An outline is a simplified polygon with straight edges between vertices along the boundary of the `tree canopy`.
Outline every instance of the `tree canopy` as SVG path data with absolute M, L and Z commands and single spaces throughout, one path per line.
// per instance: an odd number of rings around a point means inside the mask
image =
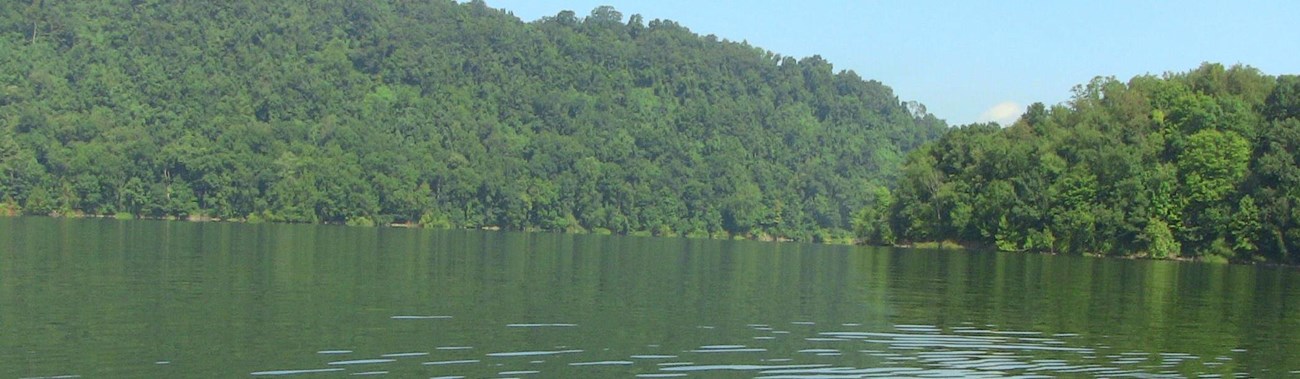
M 947 127 L 917 104 L 901 102 L 885 85 L 833 67 L 819 56 L 795 59 L 749 45 L 696 34 L 676 22 L 624 15 L 610 7 L 597 8 L 584 18 L 569 10 L 528 24 L 481 1 L 350 1 L 272 2 L 245 0 L 206 2 L 152 1 L 52 2 L 0 2 L 0 92 L 0 203 L 28 214 L 78 213 L 366 224 L 401 222 L 437 226 L 699 235 L 769 236 L 808 240 L 848 235 L 854 212 L 881 201 L 877 189 L 894 181 L 906 152 L 941 135 Z M 1225 132 L 1187 139 L 1187 153 L 1203 176 L 1183 179 L 1201 206 L 1237 193 L 1227 190 L 1241 175 L 1236 155 L 1198 149 L 1201 144 L 1255 137 Z M 1269 204 L 1260 204 L 1261 217 L 1277 217 Z
M 878 236 L 880 228 L 891 228 L 902 241 L 953 240 L 993 246 L 1003 250 L 1029 250 L 1070 253 L 1300 263 L 1300 111 L 1300 78 L 1288 75 L 1273 78 L 1247 66 L 1228 67 L 1207 63 L 1191 72 L 1137 76 L 1125 83 L 1105 76 L 1075 88 L 1073 100 L 1057 106 L 1033 105 L 1012 125 L 978 124 L 962 126 L 909 154 L 901 177 L 885 209 L 872 205 L 859 212 L 855 225 L 880 224 L 857 234 L 876 243 L 894 242 Z

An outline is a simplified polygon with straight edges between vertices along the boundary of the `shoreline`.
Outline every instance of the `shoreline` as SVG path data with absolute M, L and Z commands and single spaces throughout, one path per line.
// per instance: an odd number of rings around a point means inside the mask
M 976 242 L 947 240 L 941 241 L 911 241 L 889 245 L 876 245 L 863 243 L 860 239 L 845 240 L 835 239 L 824 241 L 800 241 L 785 237 L 778 237 L 765 233 L 750 235 L 724 233 L 720 234 L 681 234 L 659 235 L 649 231 L 644 231 L 621 234 L 581 230 L 561 230 L 553 231 L 534 228 L 526 228 L 518 232 L 531 233 L 551 233 L 577 235 L 612 235 L 632 237 L 655 237 L 718 240 L 743 240 L 774 243 L 804 243 L 822 245 L 877 247 L 918 250 L 981 251 L 1051 255 L 1060 255 L 1056 252 L 1020 251 L 1001 250 Z M 69 214 L 29 215 L 5 210 L 0 217 L 40 217 L 70 219 L 109 219 L 121 221 L 143 220 L 203 223 L 271 224 L 294 225 L 316 225 L 371 228 L 495 231 L 505 231 L 502 227 L 491 225 L 476 227 L 424 227 L 415 222 L 393 223 L 378 225 L 354 225 L 346 223 L 323 222 L 319 223 L 290 223 L 260 220 L 234 219 L 224 219 L 216 217 L 191 215 L 183 218 L 171 216 L 153 217 L 117 214 L 113 215 L 89 214 L 77 212 Z M 1236 261 L 1225 258 L 1207 259 L 1200 257 L 1176 257 L 1157 259 L 1138 254 L 1122 255 L 1110 255 L 1095 253 L 1086 253 L 1079 256 L 1106 259 L 1182 262 L 1239 265 L 1288 267 L 1300 267 L 1278 263 L 1258 261 Z
M 327 222 L 305 223 L 270 221 L 244 218 L 226 219 L 217 217 L 192 215 L 184 217 L 166 216 L 161 217 L 141 216 L 126 214 L 91 214 L 78 212 L 43 214 L 24 214 L 20 212 L 5 212 L 0 208 L 0 218 L 39 217 L 58 219 L 108 219 L 122 221 L 142 220 L 205 223 L 305 225 L 340 226 L 348 227 L 447 230 L 508 231 L 531 233 L 550 233 L 580 235 L 610 235 L 634 237 L 663 237 L 720 240 L 749 240 L 763 242 L 796 242 L 831 245 L 848 245 L 864 246 L 856 240 L 850 241 L 841 237 L 822 242 L 797 240 L 782 236 L 777 236 L 762 232 L 755 234 L 732 234 L 727 232 L 698 234 L 684 233 L 656 234 L 653 230 L 634 231 L 627 233 L 617 233 L 601 228 L 587 229 L 551 230 L 529 227 L 519 230 L 508 229 L 495 225 L 460 227 L 426 227 L 417 222 L 394 222 L 383 224 L 353 224 L 345 222 Z

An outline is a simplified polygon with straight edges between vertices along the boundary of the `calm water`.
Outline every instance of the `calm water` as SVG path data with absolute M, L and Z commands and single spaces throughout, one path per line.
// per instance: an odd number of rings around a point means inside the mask
M 1041 255 L 928 251 L 701 240 L 311 226 L 19 218 L 0 218 L 0 377 L 205 377 L 386 375 L 390 377 L 1038 377 L 1075 376 L 1134 377 L 1300 376 L 1300 274 L 1294 269 L 1095 259 Z

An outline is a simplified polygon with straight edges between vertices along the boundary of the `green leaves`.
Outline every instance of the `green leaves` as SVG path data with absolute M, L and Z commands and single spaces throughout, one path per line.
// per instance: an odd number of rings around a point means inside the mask
M 1300 118 L 1300 76 L 1294 75 L 1283 75 L 1278 77 L 1277 84 L 1273 91 L 1269 94 L 1265 103 L 1265 108 L 1264 113 L 1267 118 L 1274 120 L 1280 120 Z
M 1006 129 L 986 131 L 979 125 L 965 126 L 920 149 L 904 166 L 898 188 L 898 201 L 887 218 L 904 227 L 901 241 L 954 239 L 991 245 L 1000 249 L 1144 256 L 1156 258 L 1196 257 L 1209 260 L 1252 261 L 1266 259 L 1295 263 L 1300 239 L 1300 147 L 1300 125 L 1292 111 L 1298 81 L 1289 75 L 1274 79 L 1248 67 L 1207 64 L 1190 73 L 1135 77 L 1127 84 L 1104 77 L 1077 88 L 1074 100 L 1047 112 L 1042 105 L 1032 105 L 1020 122 Z M 859 215 L 875 217 L 865 210 Z
M 275 6 L 248 0 L 223 3 L 161 2 L 138 6 L 121 3 L 41 2 L 41 6 L 0 5 L 16 14 L 0 37 L 0 62 L 0 203 L 8 196 L 31 212 L 74 211 L 156 217 L 206 216 L 224 219 L 371 224 L 394 222 L 441 227 L 480 227 L 708 236 L 839 237 L 851 228 L 852 214 L 869 201 L 866 189 L 888 185 L 908 150 L 941 134 L 946 127 L 916 103 L 905 105 L 885 85 L 834 68 L 822 58 L 793 59 L 745 44 L 695 34 L 671 21 L 629 17 L 610 7 L 598 7 L 585 18 L 570 10 L 531 24 L 481 2 L 323 1 Z
M 1155 218 L 1148 220 L 1140 238 L 1146 244 L 1145 251 L 1146 255 L 1152 258 L 1161 259 L 1176 257 L 1180 254 L 1181 245 L 1174 237 L 1168 225 L 1162 220 Z
M 877 186 L 872 189 L 867 205 L 854 214 L 852 223 L 854 234 L 865 243 L 885 245 L 892 245 L 897 241 L 890 216 L 895 203 L 893 195 L 887 187 Z
M 1245 176 L 1251 150 L 1248 141 L 1233 132 L 1221 132 L 1212 128 L 1194 133 L 1188 138 L 1186 147 L 1176 161 L 1182 181 L 1182 194 L 1192 202 L 1211 203 L 1224 200 Z

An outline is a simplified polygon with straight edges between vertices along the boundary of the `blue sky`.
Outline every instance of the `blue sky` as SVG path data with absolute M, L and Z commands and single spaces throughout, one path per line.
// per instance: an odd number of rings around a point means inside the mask
M 1300 1 L 913 1 L 749 0 L 745 1 L 627 0 L 486 0 L 491 7 L 508 9 L 525 22 L 571 9 L 583 17 L 600 4 L 613 6 L 626 16 L 641 14 L 645 20 L 662 19 L 674 20 L 696 32 L 748 43 L 786 56 L 803 57 L 819 54 L 835 65 L 836 70 L 848 69 L 892 87 L 900 99 L 921 101 L 932 113 L 954 125 L 987 120 L 1007 120 L 1019 115 L 1026 105 L 1036 102 L 1053 104 L 1069 100 L 1071 88 L 1096 76 L 1114 76 L 1125 81 L 1135 75 L 1187 71 L 1206 61 L 1250 65 L 1270 75 L 1300 74 Z

